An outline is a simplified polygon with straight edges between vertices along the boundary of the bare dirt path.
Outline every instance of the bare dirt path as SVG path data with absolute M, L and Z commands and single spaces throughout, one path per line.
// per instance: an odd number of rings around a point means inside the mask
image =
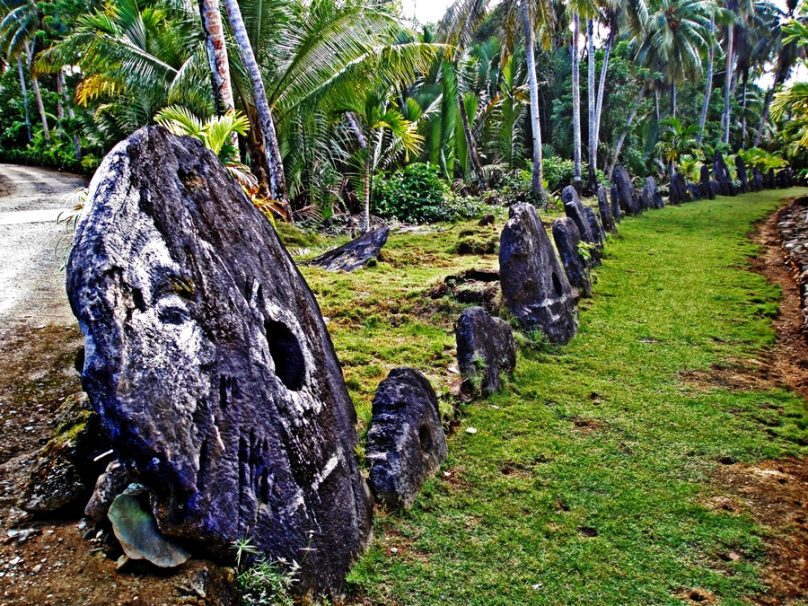
M 45 169 L 5 164 L 0 165 L 0 339 L 5 337 L 5 331 L 13 325 L 26 324 L 42 325 L 52 323 L 69 326 L 73 321 L 64 291 L 64 274 L 60 269 L 66 252 L 64 227 L 57 225 L 56 219 L 66 208 L 65 196 L 88 183 L 84 177 Z

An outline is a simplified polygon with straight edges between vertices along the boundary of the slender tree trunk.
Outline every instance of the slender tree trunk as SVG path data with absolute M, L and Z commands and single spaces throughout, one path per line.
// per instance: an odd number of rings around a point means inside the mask
M 359 145 L 362 149 L 366 149 L 368 144 L 366 136 L 363 132 L 356 115 L 352 112 L 346 112 L 346 118 L 355 137 Z
M 457 101 L 461 118 L 463 131 L 466 141 L 466 145 L 471 163 L 476 177 L 478 188 L 481 190 L 485 188 L 486 183 L 476 144 L 471 127 L 469 118 L 462 95 L 458 87 Z
M 774 81 L 767 93 L 765 97 L 758 127 L 755 134 L 754 145 L 756 147 L 760 145 L 767 120 L 769 116 L 770 106 L 777 88 L 785 82 L 787 71 L 783 55 L 786 50 L 785 48 L 780 51 L 780 55 L 778 58 Z
M 31 68 L 33 59 L 31 46 L 26 41 L 25 48 L 28 59 L 28 64 L 33 92 L 43 129 L 43 134 L 46 141 L 50 141 L 50 131 L 48 125 L 47 119 L 38 79 L 34 74 Z
M 734 25 L 730 24 L 727 29 L 727 42 L 725 76 L 724 95 L 723 102 L 724 104 L 722 122 L 723 130 L 723 142 L 729 145 L 731 116 L 731 94 L 734 58 Z
M 670 111 L 671 118 L 676 118 L 677 106 L 677 89 L 675 83 L 671 83 Z
M 362 213 L 360 219 L 360 232 L 364 233 L 369 230 L 370 212 L 371 178 L 372 180 L 371 157 L 371 151 L 369 147 L 365 147 L 365 154 L 364 170 L 363 183 L 363 204 Z
M 229 66 L 229 61 L 223 23 L 218 0 L 199 0 L 199 6 L 207 56 L 210 69 L 212 89 L 217 113 L 221 115 L 235 110 L 234 96 Z M 238 151 L 238 133 L 232 132 L 229 143 Z
M 226 10 L 241 60 L 251 81 L 253 96 L 260 133 L 263 139 L 263 153 L 269 184 L 269 192 L 273 199 L 283 202 L 290 221 L 292 221 L 291 208 L 286 200 L 286 189 L 284 169 L 277 136 L 271 111 L 268 103 L 264 86 L 259 68 L 248 36 L 237 0 L 224 0 Z
M 659 91 L 655 85 L 654 90 L 654 104 L 655 120 L 658 124 L 661 119 L 660 102 L 659 95 Z
M 573 181 L 573 185 L 580 193 L 582 184 L 581 171 L 581 135 L 580 112 L 580 94 L 579 35 L 579 15 L 577 11 L 573 11 L 572 24 L 573 29 L 571 47 L 572 85 L 572 103 L 573 113 L 572 117 L 573 135 L 573 160 L 574 166 Z
M 742 88 L 742 141 L 741 148 L 746 150 L 747 140 L 747 130 L 748 125 L 747 116 L 747 102 L 748 98 L 747 94 L 748 90 L 748 71 L 744 73 Z
M 611 51 L 616 33 L 615 32 L 616 27 L 611 27 L 610 32 L 605 44 L 604 53 L 597 96 L 596 119 L 595 118 L 596 130 L 595 138 L 596 146 L 600 140 L 599 135 L 601 122 L 603 102 L 605 95 L 606 79 L 610 56 Z
M 587 21 L 588 69 L 588 147 L 588 180 L 587 189 L 591 192 L 595 192 L 597 179 L 596 175 L 597 161 L 597 130 L 596 121 L 597 113 L 595 97 L 596 59 L 594 41 L 594 21 L 590 17 Z
M 714 68 L 715 44 L 713 39 L 715 27 L 715 16 L 711 15 L 709 27 L 708 51 L 706 81 L 705 90 L 700 117 L 697 141 L 698 146 L 701 146 L 703 140 L 712 89 L 713 72 Z
M 532 190 L 539 198 L 543 204 L 547 200 L 543 185 L 542 150 L 541 130 L 539 110 L 538 87 L 535 57 L 535 35 L 529 9 L 528 0 L 523 0 L 520 8 L 525 31 L 526 45 L 526 52 L 530 98 L 530 114 L 532 137 L 532 155 L 533 161 Z
M 65 84 L 63 72 L 59 71 L 57 75 L 57 87 L 60 92 L 60 96 L 63 100 L 67 111 L 68 116 L 72 121 L 75 117 L 75 113 L 70 96 L 68 95 Z M 74 149 L 74 155 L 77 160 L 81 160 L 82 154 L 80 138 L 78 132 L 73 132 L 72 137 Z
M 27 86 L 23 67 L 21 59 L 17 56 L 17 62 L 18 72 L 23 100 L 25 120 L 27 133 L 27 136 L 29 143 L 32 139 L 32 130 L 29 109 L 29 102 Z
M 63 101 L 64 94 L 63 93 L 64 86 L 63 85 L 63 75 L 60 69 L 56 75 L 57 101 L 57 119 L 60 121 L 64 120 L 64 114 L 65 116 Z
M 636 99 L 633 107 L 628 117 L 624 131 L 621 134 L 616 144 L 612 160 L 609 167 L 608 178 L 611 182 L 612 175 L 619 158 L 622 147 L 628 134 L 644 97 L 647 91 L 647 83 L 644 83 Z

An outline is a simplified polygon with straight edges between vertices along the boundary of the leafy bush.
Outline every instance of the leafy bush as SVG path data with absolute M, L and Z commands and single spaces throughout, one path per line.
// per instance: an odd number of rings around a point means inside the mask
M 24 148 L 0 149 L 0 157 L 5 161 L 22 164 L 49 167 L 77 172 L 87 172 L 81 161 L 75 159 L 73 143 L 65 138 L 54 137 L 51 141 L 46 141 L 41 132 L 35 134 L 33 140 Z
M 490 211 L 490 206 L 478 198 L 471 196 L 462 196 L 451 191 L 447 183 L 440 178 L 439 169 L 434 164 L 414 163 L 392 173 L 379 175 L 374 181 L 372 207 L 373 213 L 386 218 L 394 218 L 405 222 L 424 223 L 476 218 Z

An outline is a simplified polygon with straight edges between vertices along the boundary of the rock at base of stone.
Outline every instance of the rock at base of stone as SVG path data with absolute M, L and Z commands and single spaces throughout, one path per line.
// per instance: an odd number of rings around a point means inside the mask
M 793 181 L 791 169 L 787 167 L 787 168 L 780 170 L 777 174 L 777 187 L 783 189 L 787 188 L 792 187 Z
M 129 472 L 119 460 L 115 459 L 109 463 L 104 472 L 99 476 L 92 494 L 84 510 L 85 515 L 97 523 L 102 523 L 106 518 L 110 507 L 117 496 L 123 493 L 130 484 L 136 481 L 135 477 Z
M 697 201 L 701 199 L 701 193 L 699 187 L 692 183 L 688 182 L 686 186 L 689 196 L 690 201 Z
M 616 189 L 620 209 L 627 214 L 640 214 L 642 209 L 638 202 L 638 198 L 635 194 L 632 182 L 627 170 L 622 165 L 618 165 L 614 170 L 613 177 L 613 183 Z
M 459 370 L 471 392 L 475 394 L 481 392 L 485 397 L 499 391 L 501 387 L 501 374 L 512 373 L 516 365 L 516 347 L 512 331 L 509 325 L 501 319 L 492 317 L 481 307 L 471 307 L 464 310 L 455 326 L 455 330 Z
M 39 515 L 80 511 L 91 490 L 101 466 L 94 462 L 94 458 L 106 450 L 109 445 L 102 432 L 98 415 L 90 410 L 89 402 L 83 392 L 68 396 L 57 413 L 56 428 L 53 436 L 46 445 L 37 451 L 26 466 L 29 470 L 27 479 L 21 488 L 18 504 L 21 509 Z
M 387 241 L 390 229 L 385 226 L 367 232 L 359 237 L 333 250 L 327 252 L 308 263 L 323 268 L 329 271 L 344 271 L 351 272 L 366 266 L 369 261 L 378 259 L 381 249 Z
M 568 217 L 553 221 L 552 232 L 554 241 L 571 286 L 576 290 L 579 297 L 591 297 L 591 282 L 588 262 L 584 260 L 579 251 L 580 235 L 575 223 Z
M 437 398 L 429 382 L 423 374 L 413 368 L 395 368 L 379 386 L 372 403 L 372 417 L 367 436 L 366 458 L 370 465 L 370 483 L 377 500 L 389 508 L 408 508 L 413 502 L 425 480 L 436 472 L 448 455 L 447 443 L 441 422 Z
M 609 201 L 606 188 L 602 185 L 599 185 L 597 192 L 598 207 L 601 223 L 605 231 L 610 232 L 616 232 L 616 222 L 612 211 L 612 207 Z
M 118 456 L 150 491 L 152 512 L 162 533 L 216 555 L 231 555 L 234 541 L 246 538 L 269 559 L 300 563 L 295 592 L 321 594 L 340 593 L 347 569 L 365 548 L 371 533 L 372 500 L 360 472 L 356 452 L 355 414 L 333 347 L 314 297 L 266 218 L 250 202 L 213 153 L 195 139 L 174 136 L 158 126 L 138 130 L 111 151 L 93 177 L 85 213 L 78 225 L 67 269 L 68 296 L 87 343 L 82 382 Z
M 763 190 L 765 181 L 764 177 L 758 168 L 756 166 L 752 170 L 752 178 L 750 181 L 750 187 L 753 191 L 758 192 Z
M 145 493 L 127 492 L 115 497 L 107 513 L 114 533 L 127 557 L 133 560 L 145 560 L 161 568 L 174 568 L 183 564 L 189 559 L 191 554 L 185 548 L 166 537 L 160 531 L 148 505 L 148 497 Z
M 601 251 L 603 247 L 604 237 L 602 230 L 593 211 L 589 208 L 583 205 L 576 189 L 572 186 L 566 186 L 562 191 L 562 199 L 564 202 L 564 207 L 567 217 L 573 220 L 578 229 L 579 235 L 581 240 L 593 246 L 592 255 L 592 262 L 595 266 L 600 264 Z
M 509 213 L 510 217 L 502 232 L 500 242 L 500 277 L 503 296 L 508 309 L 526 331 L 541 330 L 551 343 L 568 343 L 577 332 L 577 317 L 572 288 L 534 207 L 524 202 L 510 207 Z
M 766 175 L 766 181 L 765 185 L 767 189 L 772 189 L 777 187 L 777 181 L 774 168 L 770 168 Z

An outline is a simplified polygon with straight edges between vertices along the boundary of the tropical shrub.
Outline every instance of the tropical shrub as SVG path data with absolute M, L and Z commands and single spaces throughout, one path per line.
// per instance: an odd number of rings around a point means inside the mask
M 448 184 L 440 178 L 439 167 L 428 163 L 412 163 L 403 168 L 387 174 L 380 174 L 375 178 L 372 196 L 372 208 L 374 213 L 386 218 L 393 218 L 406 222 L 425 223 L 446 220 L 452 214 L 446 202 L 450 192 Z

